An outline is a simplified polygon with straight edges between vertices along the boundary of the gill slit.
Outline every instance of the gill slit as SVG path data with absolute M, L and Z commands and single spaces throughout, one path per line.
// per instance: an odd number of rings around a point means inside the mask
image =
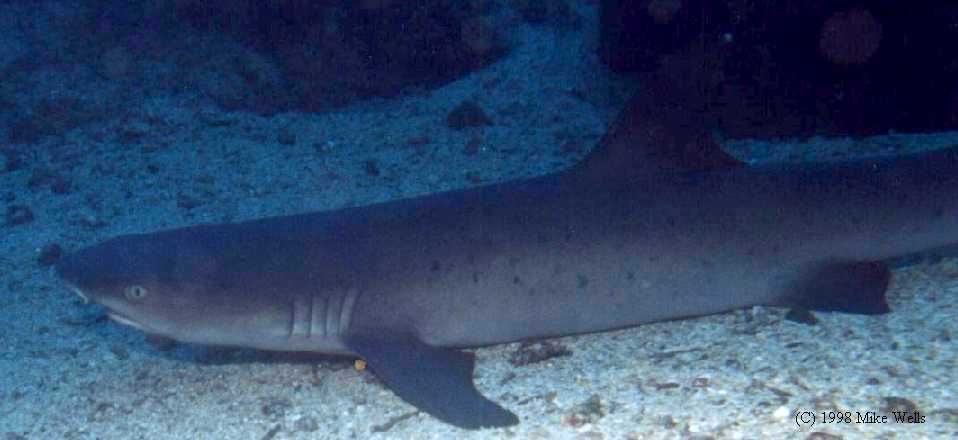
M 349 287 L 346 292 L 342 302 L 342 306 L 340 310 L 339 323 L 338 330 L 339 334 L 345 334 L 348 330 L 354 306 L 358 298 L 358 289 L 351 287 Z
M 336 330 L 338 326 L 338 310 L 341 305 L 340 296 L 334 294 L 327 297 L 329 302 L 326 311 L 324 324 L 325 328 L 324 334 L 328 336 L 336 335 Z
M 306 326 L 306 331 L 305 336 L 307 339 L 311 338 L 313 329 L 313 320 L 312 320 L 315 298 L 312 294 L 307 297 L 307 309 L 305 314 L 304 319 Z
M 296 317 L 296 302 L 294 297 L 290 304 L 290 315 L 288 320 L 287 339 L 289 339 L 293 337 L 295 329 Z
M 309 312 L 309 328 L 311 329 L 310 338 L 314 332 L 320 337 L 326 337 L 326 329 L 323 323 L 323 315 L 325 315 L 327 306 L 325 298 L 316 298 L 316 295 L 310 295 L 310 300 L 314 305 Z
M 351 319 L 359 294 L 358 289 L 350 287 L 338 293 L 325 296 L 321 298 L 311 295 L 307 297 L 297 296 L 293 298 L 290 304 L 287 332 L 287 338 L 300 338 L 311 339 L 315 337 L 323 338 L 341 335 L 348 331 Z

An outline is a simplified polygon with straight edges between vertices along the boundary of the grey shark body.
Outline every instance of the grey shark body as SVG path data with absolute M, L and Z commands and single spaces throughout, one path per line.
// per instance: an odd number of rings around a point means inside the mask
M 879 260 L 958 242 L 958 149 L 901 157 L 846 162 L 745 167 L 707 144 L 681 154 L 642 144 L 660 139 L 643 131 L 642 123 L 628 121 L 585 163 L 567 171 L 536 178 L 360 207 L 228 224 L 207 225 L 115 238 L 64 258 L 57 266 L 58 274 L 79 293 L 105 306 L 116 319 L 149 332 L 188 342 L 279 350 L 339 353 L 365 357 L 373 371 L 403 399 L 442 420 L 466 428 L 516 424 L 513 414 L 481 396 L 472 385 L 472 356 L 458 348 L 614 329 L 657 321 L 716 313 L 756 305 L 775 305 L 865 313 L 885 313 L 884 293 L 889 274 Z M 690 142 L 665 142 L 670 149 Z

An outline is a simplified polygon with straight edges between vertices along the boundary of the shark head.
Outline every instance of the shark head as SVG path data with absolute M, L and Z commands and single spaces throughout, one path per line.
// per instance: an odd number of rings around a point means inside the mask
M 170 336 L 179 322 L 175 317 L 189 310 L 189 296 L 177 295 L 167 281 L 174 267 L 169 248 L 144 236 L 130 235 L 115 238 L 64 257 L 55 266 L 56 273 L 65 284 L 85 301 L 91 301 L 106 308 L 110 317 L 116 321 L 150 333 Z
M 85 301 L 91 301 L 105 307 L 113 320 L 148 333 L 188 342 L 229 344 L 228 332 L 246 323 L 252 310 L 245 310 L 230 298 L 230 289 L 220 281 L 218 261 L 210 257 L 204 244 L 191 242 L 191 237 L 165 234 L 120 236 L 64 257 L 55 266 L 56 273 L 65 284 Z

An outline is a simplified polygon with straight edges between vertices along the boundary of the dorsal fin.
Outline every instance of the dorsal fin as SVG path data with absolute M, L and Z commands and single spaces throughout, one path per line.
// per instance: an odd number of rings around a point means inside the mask
M 574 173 L 591 179 L 614 180 L 670 173 L 713 170 L 739 167 L 742 163 L 723 151 L 708 134 L 702 116 L 690 110 L 682 97 L 689 94 L 672 93 L 668 81 L 658 81 L 633 97 L 625 107 L 591 154 L 573 169 Z

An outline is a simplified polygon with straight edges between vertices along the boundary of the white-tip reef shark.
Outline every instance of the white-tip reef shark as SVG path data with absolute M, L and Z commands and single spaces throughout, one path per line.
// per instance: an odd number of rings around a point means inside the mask
M 529 339 L 597 332 L 760 305 L 869 314 L 888 312 L 884 294 L 890 278 L 883 259 L 958 243 L 958 148 L 921 154 L 840 162 L 746 166 L 720 150 L 687 114 L 667 106 L 649 106 L 642 99 L 628 107 L 585 162 L 555 174 L 364 206 L 225 224 L 200 225 L 151 233 L 117 237 L 67 256 L 55 265 L 60 278 L 81 296 L 104 306 L 115 320 L 146 332 L 192 343 L 340 354 L 362 357 L 383 383 L 406 402 L 441 420 L 463 428 L 500 427 L 518 423 L 516 415 L 481 395 L 473 384 L 474 355 L 460 349 Z

